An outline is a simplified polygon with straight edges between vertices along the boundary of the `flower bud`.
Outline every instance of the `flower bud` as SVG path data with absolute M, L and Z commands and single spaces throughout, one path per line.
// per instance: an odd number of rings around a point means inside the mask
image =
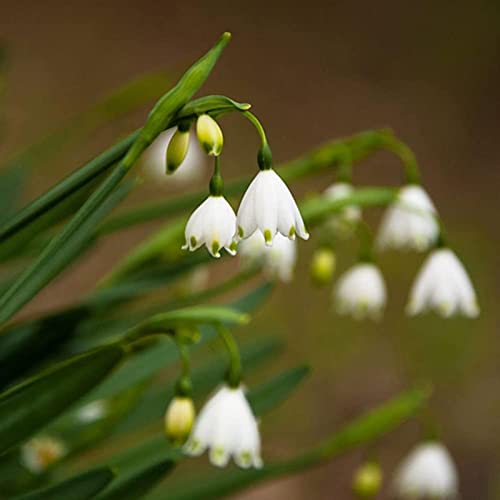
M 166 155 L 166 171 L 168 175 L 174 173 L 184 160 L 187 154 L 189 148 L 190 130 L 184 131 L 178 130 L 174 134 L 168 145 Z
M 186 440 L 190 433 L 195 419 L 195 409 L 192 399 L 188 397 L 182 397 L 176 396 L 170 403 L 165 414 L 165 429 L 167 437 L 175 444 L 182 444 Z
M 217 122 L 207 114 L 203 114 L 198 118 L 196 128 L 198 140 L 202 147 L 208 155 L 219 156 L 221 153 L 223 145 L 223 136 L 222 131 Z
M 311 276 L 313 280 L 317 285 L 322 286 L 328 284 L 332 280 L 336 265 L 335 253 L 331 249 L 325 248 L 316 250 L 312 259 L 310 270 Z
M 382 483 L 383 475 L 380 466 L 375 462 L 367 462 L 358 468 L 353 477 L 353 491 L 358 497 L 363 499 L 374 498 L 380 490 Z

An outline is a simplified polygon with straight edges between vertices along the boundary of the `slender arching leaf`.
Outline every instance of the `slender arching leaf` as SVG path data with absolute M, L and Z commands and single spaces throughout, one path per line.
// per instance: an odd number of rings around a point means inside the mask
M 114 472 L 109 468 L 104 467 L 95 469 L 70 478 L 43 489 L 37 490 L 21 496 L 15 497 L 15 500 L 87 500 L 93 497 L 107 487 L 114 477 Z
M 121 476 L 120 473 L 116 480 L 104 491 L 95 498 L 98 500 L 135 500 L 141 498 L 146 495 L 157 486 L 158 482 L 162 480 L 165 476 L 171 472 L 175 466 L 175 461 L 168 459 L 164 459 L 156 463 L 146 465 L 141 469 L 130 474 Z
M 14 446 L 25 440 L 41 429 L 103 380 L 109 373 L 122 359 L 125 353 L 124 349 L 117 345 L 109 345 L 83 354 L 53 366 L 48 370 L 11 388 L 0 394 L 0 454 L 7 452 Z
M 170 122 L 175 115 L 192 97 L 199 89 L 209 75 L 218 58 L 230 39 L 230 35 L 226 32 L 214 46 L 183 75 L 178 84 L 160 99 L 153 109 L 139 135 L 128 150 L 125 156 L 101 185 L 88 199 L 61 232 L 57 234 L 45 248 L 37 259 L 29 266 L 0 298 L 0 323 L 8 320 L 46 284 L 47 280 L 40 277 L 46 268 L 50 268 L 49 277 L 53 277 L 61 267 L 67 264 L 68 258 L 65 249 L 69 242 L 80 239 L 82 227 L 88 228 L 88 222 L 112 194 L 142 153 Z M 96 226 L 96 220 L 90 226 Z
M 303 454 L 282 462 L 265 464 L 263 469 L 228 471 L 198 477 L 196 482 L 190 481 L 168 489 L 168 500 L 218 500 L 232 494 L 266 480 L 270 480 L 300 472 L 321 463 L 331 460 L 352 449 L 372 443 L 417 414 L 422 409 L 429 395 L 427 390 L 414 390 L 402 394 L 377 408 L 356 419 L 325 440 L 322 444 Z M 166 491 L 162 488 L 147 498 L 151 500 L 159 500 L 164 497 Z
M 77 230 L 63 235 L 64 230 L 59 234 L 64 244 L 58 245 L 53 243 L 60 238 L 55 237 L 42 253 L 39 259 L 24 272 L 0 298 L 0 322 L 7 320 L 54 278 L 89 246 L 95 234 L 95 226 L 101 220 L 123 199 L 133 186 L 133 183 L 127 183 L 114 191 L 79 223 Z
M 282 402 L 287 400 L 290 394 L 303 380 L 310 373 L 310 367 L 302 365 L 291 369 L 277 376 L 255 388 L 250 390 L 247 396 L 254 411 L 257 415 L 265 413 Z

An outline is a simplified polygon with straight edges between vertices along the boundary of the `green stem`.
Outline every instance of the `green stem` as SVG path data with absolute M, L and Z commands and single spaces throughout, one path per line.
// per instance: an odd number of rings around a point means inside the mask
M 233 336 L 230 332 L 228 328 L 221 324 L 216 327 L 217 331 L 223 342 L 228 352 L 229 358 L 229 367 L 227 375 L 227 382 L 231 388 L 236 388 L 240 385 L 242 373 L 241 358 L 237 344 Z
M 405 182 L 408 184 L 419 184 L 421 176 L 416 158 L 411 149 L 404 143 L 391 134 L 386 137 L 386 149 L 392 152 L 401 159 L 405 172 Z
M 181 374 L 176 384 L 175 390 L 176 396 L 186 397 L 190 397 L 192 392 L 192 386 L 190 374 L 190 364 L 189 351 L 187 346 L 180 340 L 176 337 L 174 338 L 178 350 L 181 363 Z
M 307 176 L 320 173 L 327 169 L 337 166 L 344 161 L 347 147 L 350 152 L 353 163 L 359 161 L 376 151 L 387 149 L 387 137 L 391 135 L 386 129 L 363 132 L 341 140 L 337 140 L 326 144 L 297 159 L 284 164 L 275 169 L 285 181 L 289 182 L 301 179 Z M 202 202 L 206 195 L 206 191 L 202 190 L 194 193 L 190 193 L 165 201 L 146 204 L 113 217 L 103 224 L 99 230 L 99 234 L 107 234 L 127 228 L 134 225 L 162 218 L 185 211 Z M 246 176 L 225 184 L 225 194 L 229 197 L 239 195 L 244 192 L 251 180 L 251 177 Z

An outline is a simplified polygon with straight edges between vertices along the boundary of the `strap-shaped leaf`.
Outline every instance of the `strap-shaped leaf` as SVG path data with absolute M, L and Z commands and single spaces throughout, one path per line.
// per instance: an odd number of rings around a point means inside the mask
M 124 157 L 118 165 L 101 185 L 89 198 L 61 232 L 55 236 L 40 255 L 0 298 L 0 323 L 6 321 L 45 286 L 48 281 L 40 278 L 46 268 L 51 267 L 49 276 L 53 277 L 60 269 L 62 263 L 64 267 L 67 263 L 67 257 L 64 253 L 64 248 L 73 237 L 79 238 L 82 228 L 113 192 L 146 148 L 170 122 L 175 115 L 192 97 L 206 80 L 222 51 L 229 41 L 229 34 L 224 34 L 214 46 L 182 76 L 178 84 L 160 99 L 151 112 L 146 123 Z
M 162 489 L 149 496 L 148 500 L 160 500 L 168 490 L 168 500 L 218 500 L 257 483 L 293 474 L 330 460 L 354 448 L 372 443 L 397 427 L 419 412 L 425 403 L 429 395 L 427 390 L 413 390 L 403 394 L 358 418 L 338 431 L 317 447 L 308 452 L 283 462 L 266 464 L 262 469 L 245 471 L 226 471 L 198 477 L 196 482 L 190 481 L 177 487 L 166 490 Z
M 277 376 L 255 388 L 249 391 L 248 396 L 249 401 L 255 413 L 259 415 L 267 412 L 278 405 L 282 402 L 287 400 L 290 394 L 303 380 L 310 373 L 310 367 L 303 365 L 291 369 Z
M 50 487 L 34 491 L 24 495 L 15 497 L 15 500 L 87 500 L 93 497 L 107 487 L 114 477 L 114 473 L 110 468 L 104 467 L 89 471 L 62 481 Z
M 59 364 L 55 365 L 45 372 L 22 383 L 0 394 L 0 454 L 5 453 L 41 429 L 104 379 L 109 373 L 122 359 L 124 355 L 124 349 L 117 345 L 109 345 L 86 353 Z
M 172 471 L 175 466 L 175 462 L 170 459 L 163 459 L 160 462 L 146 465 L 141 469 L 132 473 L 124 475 L 119 474 L 116 480 L 103 492 L 96 497 L 97 500 L 135 500 L 141 498 L 146 495 L 168 474 Z
M 86 217 L 79 221 L 78 228 L 68 233 L 64 230 L 52 240 L 35 263 L 27 268 L 0 298 L 0 323 L 8 319 L 64 269 L 90 245 L 95 233 L 95 226 L 128 194 L 134 183 L 128 183 L 112 192 L 89 212 Z

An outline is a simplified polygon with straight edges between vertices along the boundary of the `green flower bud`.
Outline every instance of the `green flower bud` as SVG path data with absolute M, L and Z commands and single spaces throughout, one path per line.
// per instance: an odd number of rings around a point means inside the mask
M 165 431 L 167 436 L 174 444 L 179 445 L 183 444 L 189 435 L 193 426 L 195 417 L 195 409 L 194 404 L 191 398 L 176 396 L 170 403 L 166 411 L 164 420 L 165 422 Z
M 375 462 L 367 462 L 358 468 L 353 477 L 353 491 L 358 497 L 363 499 L 374 498 L 378 493 L 382 485 L 383 475 L 380 466 Z
M 330 248 L 323 248 L 315 251 L 312 260 L 310 270 L 311 276 L 313 280 L 317 285 L 322 286 L 330 283 L 334 275 L 336 264 L 336 259 L 335 254 Z
M 208 155 L 219 156 L 221 153 L 223 145 L 223 136 L 222 131 L 217 122 L 207 114 L 203 114 L 198 118 L 196 127 L 197 135 L 200 144 Z
M 166 155 L 166 171 L 168 175 L 174 173 L 184 160 L 188 152 L 190 135 L 189 131 L 181 131 L 179 128 L 174 134 L 168 145 Z

